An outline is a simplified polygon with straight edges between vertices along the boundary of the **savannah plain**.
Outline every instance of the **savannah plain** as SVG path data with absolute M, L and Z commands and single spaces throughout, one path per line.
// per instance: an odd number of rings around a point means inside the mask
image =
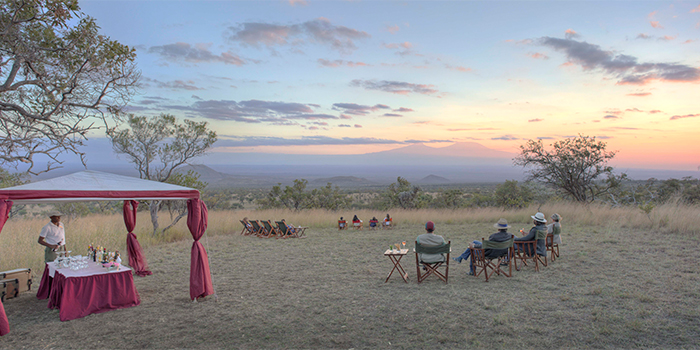
M 48 349 L 53 348 L 351 349 L 378 348 L 424 349 L 429 348 L 697 348 L 700 334 L 700 273 L 697 267 L 700 212 L 696 206 L 667 204 L 656 207 L 649 217 L 637 208 L 574 204 L 562 202 L 505 211 L 497 208 L 442 210 L 390 210 L 397 226 L 392 230 L 337 231 L 336 222 L 339 216 L 381 217 L 387 213 L 368 210 L 323 211 L 252 210 L 210 211 L 208 232 L 201 240 L 208 252 L 215 295 L 193 303 L 189 298 L 189 265 L 192 240 L 183 221 L 165 235 L 152 237 L 147 213 L 140 213 L 136 231 L 154 275 L 134 278 L 141 300 L 140 306 L 93 315 L 66 322 L 59 321 L 58 311 L 46 308 L 47 300 L 37 300 L 35 295 L 43 269 L 43 251 L 35 239 L 45 219 L 10 219 L 2 231 L 0 265 L 5 268 L 32 267 L 34 283 L 32 290 L 4 303 L 12 332 L 0 339 L 0 348 Z M 418 285 L 413 252 L 400 261 L 410 276 L 407 284 L 397 275 L 383 283 L 392 265 L 382 254 L 389 244 L 406 240 L 410 249 L 427 220 L 436 221 L 436 232 L 452 242 L 452 258 L 460 254 L 471 241 L 493 234 L 493 223 L 504 216 L 516 230 L 530 227 L 531 217 L 538 209 L 548 216 L 557 211 L 563 218 L 561 257 L 536 273 L 531 265 L 509 278 L 494 275 L 489 282 L 467 275 L 468 263 L 450 262 L 448 285 L 433 277 Z M 68 247 L 79 254 L 91 243 L 125 251 L 125 230 L 121 215 L 91 215 L 66 223 Z M 252 219 L 282 219 L 308 227 L 305 239 L 265 239 L 240 235 L 242 227 L 238 220 L 246 216 Z

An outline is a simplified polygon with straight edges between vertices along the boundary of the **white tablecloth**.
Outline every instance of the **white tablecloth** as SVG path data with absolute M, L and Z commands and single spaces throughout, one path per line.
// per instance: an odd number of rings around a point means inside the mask
M 103 267 L 101 263 L 89 262 L 87 268 L 83 269 L 76 270 L 72 270 L 69 268 L 64 268 L 58 269 L 59 272 L 67 278 L 72 277 L 80 277 L 89 276 L 108 273 L 115 273 L 132 270 L 128 267 L 121 264 L 119 270 L 109 271 Z M 57 270 L 56 265 L 53 261 L 46 264 L 49 268 L 49 276 L 53 278 Z

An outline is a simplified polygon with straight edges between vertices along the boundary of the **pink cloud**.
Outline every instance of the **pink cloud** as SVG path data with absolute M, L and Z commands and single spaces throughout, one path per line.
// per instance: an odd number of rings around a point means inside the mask
M 353 126 L 356 128 L 362 128 L 362 125 L 356 124 Z
M 536 59 L 541 59 L 546 60 L 550 58 L 545 54 L 541 53 L 532 53 L 527 55 L 529 56 Z
M 394 34 L 400 30 L 399 26 L 397 25 L 393 25 L 395 26 L 387 26 L 386 30 L 392 34 Z
M 289 0 L 289 4 L 292 6 L 294 6 L 298 4 L 303 6 L 307 6 L 308 5 L 308 1 L 304 0 Z
M 643 97 L 651 95 L 651 93 L 649 92 L 641 92 L 637 93 L 630 93 L 626 95 L 628 96 Z
M 535 119 L 531 119 L 527 121 L 529 122 L 539 122 L 543 121 L 543 119 L 537 118 Z
M 697 6 L 699 7 L 694 8 L 689 12 L 691 13 L 696 13 L 700 12 L 700 5 Z
M 696 41 L 698 40 L 695 40 L 689 39 L 685 41 L 684 44 L 688 44 Z
M 658 110 L 652 110 L 648 112 L 651 114 L 663 113 L 661 112 L 663 111 Z
M 650 25 L 654 28 L 659 29 L 664 29 L 664 27 L 658 22 L 660 21 L 650 21 Z
M 565 32 L 565 38 L 569 39 L 576 38 L 580 37 L 580 35 L 575 31 L 571 29 L 567 29 Z
M 347 115 L 345 114 L 341 114 L 340 117 L 342 119 L 352 119 L 352 116 Z
M 686 115 L 675 115 L 670 118 L 670 120 L 674 120 L 686 118 L 690 118 L 699 117 L 700 115 L 700 114 L 690 114 Z
M 678 37 L 676 36 L 672 36 L 666 35 L 658 39 L 661 40 L 666 41 L 670 41 L 675 39 Z

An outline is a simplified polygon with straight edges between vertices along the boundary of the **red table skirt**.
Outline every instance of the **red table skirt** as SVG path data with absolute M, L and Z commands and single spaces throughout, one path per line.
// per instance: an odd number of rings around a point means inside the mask
M 0 336 L 4 336 L 5 334 L 9 333 L 10 329 L 9 328 L 9 323 L 5 313 L 4 307 L 1 301 L 0 303 Z
M 140 305 L 140 298 L 134 285 L 131 271 L 114 272 L 81 277 L 66 277 L 59 272 L 55 273 L 55 278 L 49 277 L 49 268 L 46 266 L 37 294 L 37 299 L 49 299 L 48 307 L 52 309 L 58 308 L 61 322 L 84 317 L 91 314 Z

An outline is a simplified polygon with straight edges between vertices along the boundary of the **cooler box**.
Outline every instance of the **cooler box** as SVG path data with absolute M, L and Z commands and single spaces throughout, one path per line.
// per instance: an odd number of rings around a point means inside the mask
M 10 299 L 16 297 L 19 293 L 19 279 L 2 279 L 0 282 L 0 301 L 4 302 L 6 299 Z
M 32 279 L 31 274 L 31 269 L 27 268 L 18 269 L 7 271 L 0 272 L 0 280 L 11 279 L 17 279 L 19 282 L 18 289 L 20 293 L 31 290 Z

